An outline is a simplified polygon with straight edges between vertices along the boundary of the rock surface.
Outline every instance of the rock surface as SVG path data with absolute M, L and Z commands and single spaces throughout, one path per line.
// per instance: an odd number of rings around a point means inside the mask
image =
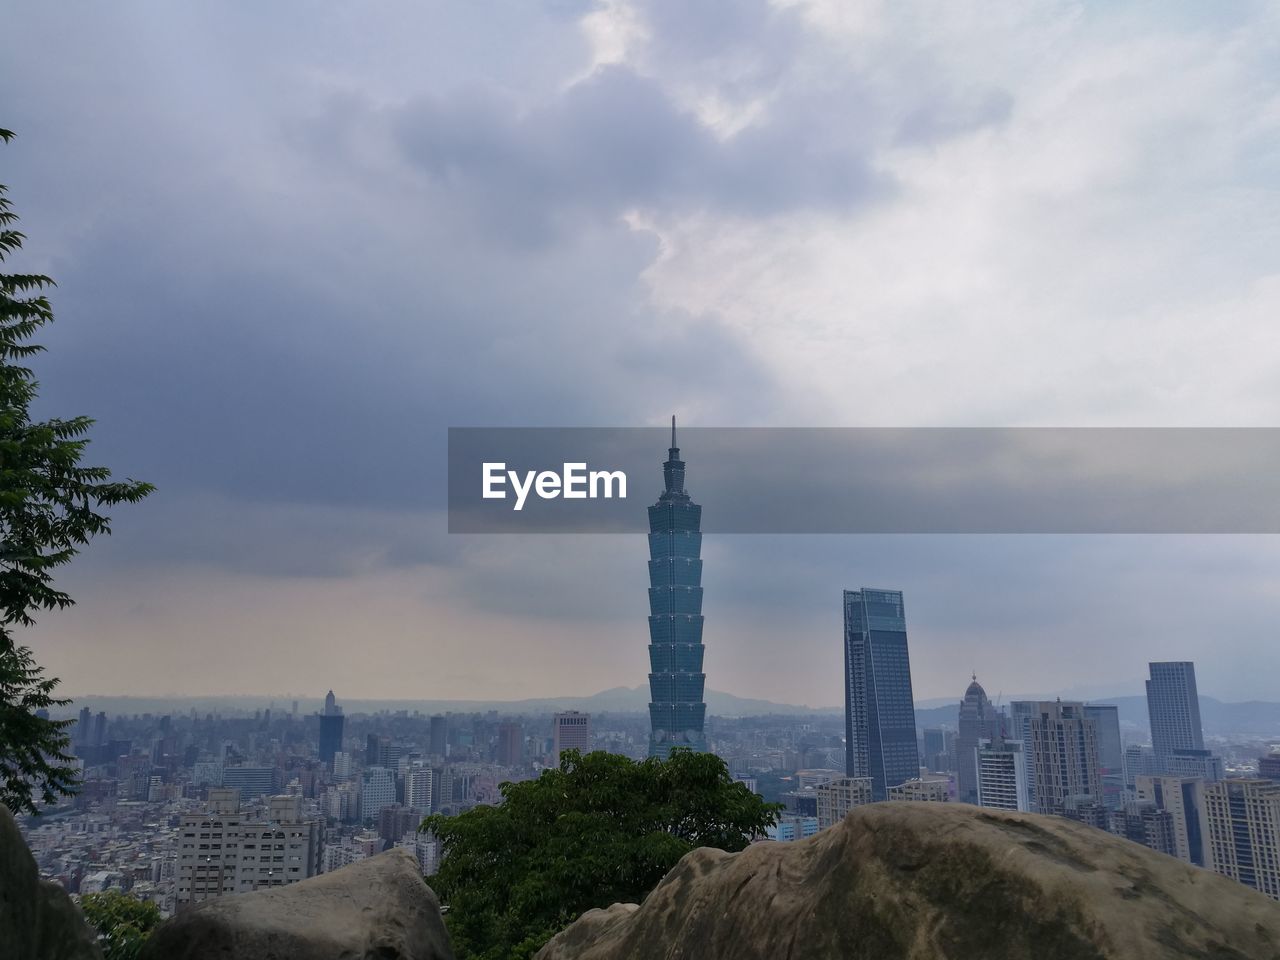
M 639 906 L 621 904 L 587 913 L 543 948 L 536 960 L 892 960 L 1142 960 L 1158 958 L 1197 958 L 1201 960 L 1273 960 L 1280 957 L 1280 905 L 1237 883 L 1098 830 L 1060 818 L 988 810 L 968 805 L 894 802 L 856 808 L 844 822 L 802 842 L 757 844 L 736 855 L 702 848 L 687 855 Z
M 174 917 L 156 929 L 143 950 L 142 960 L 351 960 L 454 960 L 435 895 L 424 882 L 416 859 L 405 850 L 396 849 L 290 886 L 209 900 Z
M 9 810 L 0 804 L 0 955 L 6 960 L 101 960 L 102 956 L 94 933 L 88 925 L 78 907 L 59 885 L 40 879 L 37 866 Z

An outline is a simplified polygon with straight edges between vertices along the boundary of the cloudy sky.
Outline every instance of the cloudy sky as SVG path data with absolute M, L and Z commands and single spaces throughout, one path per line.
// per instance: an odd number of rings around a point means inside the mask
M 646 547 L 642 536 L 449 537 L 443 512 L 448 425 L 656 425 L 672 414 L 703 426 L 1273 426 L 1280 408 L 1280 15 L 1268 4 L 707 2 L 213 3 L 42 4 L 29 0 L 7 9 L 0 120 L 20 137 L 0 152 L 0 170 L 29 238 L 20 265 L 57 278 L 40 413 L 98 417 L 92 459 L 160 487 L 64 574 L 79 606 L 44 618 L 29 640 L 69 693 L 338 693 L 354 697 L 512 697 L 571 694 L 645 682 Z M 973 668 L 992 692 L 1137 691 L 1148 659 L 1196 659 L 1202 691 L 1228 699 L 1279 698 L 1280 545 L 1271 537 L 723 537 L 706 544 L 707 669 L 711 688 L 789 702 L 840 703 L 840 589 L 864 584 L 905 590 L 917 698 L 960 696 Z M 697 450 L 686 448 L 691 492 L 698 495 Z

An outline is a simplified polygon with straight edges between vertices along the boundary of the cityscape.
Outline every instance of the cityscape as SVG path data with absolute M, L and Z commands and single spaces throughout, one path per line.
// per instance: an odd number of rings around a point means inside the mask
M 939 3 L 935 0 L 536 0 L 530 3 L 17 3 L 6 6 L 0 125 L 0 960 L 1280 960 L 1280 350 L 1280 13 L 1268 3 Z
M 663 759 L 675 748 L 715 753 L 735 779 L 783 809 L 758 842 L 800 841 L 834 825 L 857 806 L 884 801 L 950 802 L 1066 817 L 1226 876 L 1280 900 L 1280 706 L 1256 728 L 1223 722 L 1206 738 L 1194 662 L 1151 662 L 1143 717 L 1132 697 L 1117 703 L 1019 699 L 994 704 L 975 672 L 955 704 L 921 708 L 913 700 L 905 597 L 901 591 L 867 587 L 843 591 L 845 714 L 815 710 L 799 715 L 708 716 L 703 666 L 700 508 L 687 493 L 674 420 L 662 494 L 649 511 L 649 712 L 621 709 L 427 713 L 407 708 L 347 712 L 333 689 L 310 710 L 297 699 L 260 708 L 115 715 L 81 706 L 71 734 L 83 785 L 71 801 L 24 820 L 23 830 L 43 874 L 78 895 L 116 889 L 155 903 L 166 917 L 209 898 L 297 883 L 397 847 L 410 851 L 428 878 L 439 868 L 441 845 L 419 825 L 428 814 L 451 815 L 498 801 L 500 783 L 535 778 L 571 750 Z

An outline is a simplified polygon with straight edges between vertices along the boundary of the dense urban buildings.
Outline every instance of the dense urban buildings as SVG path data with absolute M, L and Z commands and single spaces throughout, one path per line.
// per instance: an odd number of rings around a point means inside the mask
M 671 444 L 664 467 L 664 490 L 655 505 L 649 507 L 649 562 L 650 706 L 651 734 L 650 755 L 665 758 L 674 746 L 702 752 L 706 751 L 703 655 L 702 573 L 700 520 L 702 511 L 685 490 L 685 464 L 680 458 L 673 416 Z
M 889 788 L 919 776 L 919 760 L 903 598 L 901 591 L 864 588 L 856 591 L 844 590 L 844 669 L 846 725 L 846 774 L 851 777 L 870 777 L 874 800 L 887 800 Z

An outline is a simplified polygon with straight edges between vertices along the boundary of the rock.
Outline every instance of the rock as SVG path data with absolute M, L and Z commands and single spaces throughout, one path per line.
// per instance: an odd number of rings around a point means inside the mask
M 79 908 L 59 885 L 39 878 L 37 866 L 10 812 L 0 804 L 0 955 L 7 960 L 103 960 L 95 933 L 88 925 Z
M 454 960 L 435 894 L 424 882 L 416 859 L 405 850 L 395 849 L 294 885 L 209 900 L 175 916 L 156 929 L 141 953 L 141 960 L 350 960 Z
M 1273 960 L 1280 957 L 1280 905 L 1238 883 L 1090 827 L 1060 818 L 1000 812 L 963 804 L 893 802 L 857 808 L 841 823 L 803 842 L 756 844 L 736 855 L 705 848 L 688 853 L 639 906 L 623 905 L 588 912 L 544 947 L 536 960 L 883 960 L 1129 960 L 1136 958 L 1197 958 L 1201 960 Z

